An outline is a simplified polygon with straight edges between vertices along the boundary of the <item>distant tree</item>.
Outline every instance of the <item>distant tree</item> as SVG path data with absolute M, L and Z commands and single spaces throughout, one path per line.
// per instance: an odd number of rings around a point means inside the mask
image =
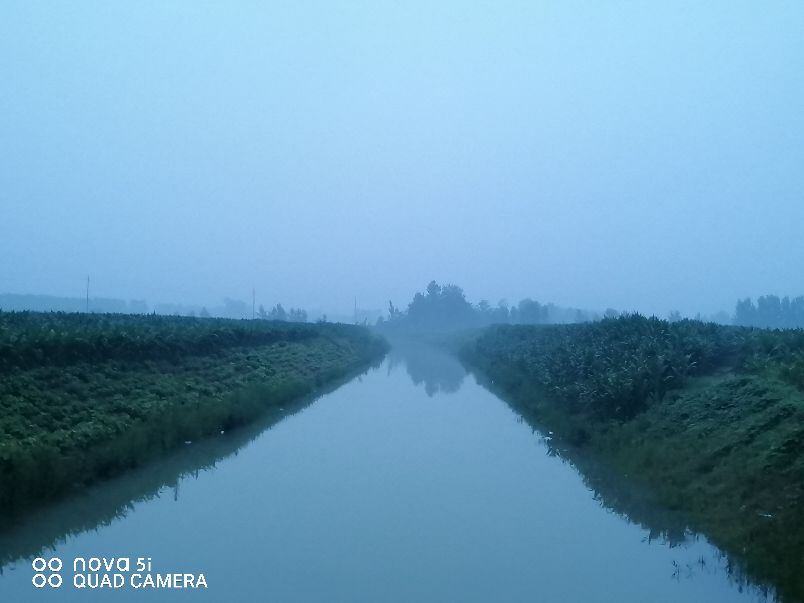
M 456 285 L 452 284 L 441 286 L 434 281 L 428 283 L 426 295 L 417 292 L 407 310 L 406 321 L 409 326 L 416 329 L 446 329 L 472 325 L 475 321 L 475 310 L 465 297 L 463 290 Z
M 758 298 L 757 303 L 757 313 L 760 325 L 772 328 L 780 328 L 783 326 L 782 313 L 782 304 L 780 298 L 775 295 L 766 295 Z
M 401 318 L 403 314 L 398 308 L 394 306 L 393 302 L 389 300 L 389 320 L 391 321 L 396 320 Z
M 271 310 L 268 315 L 269 319 L 272 320 L 287 321 L 287 314 L 281 303 L 277 303 Z
M 743 326 L 756 326 L 757 314 L 756 309 L 750 297 L 746 299 L 737 301 L 734 321 L 736 325 Z
M 780 306 L 779 327 L 784 328 L 792 326 L 791 321 L 791 302 L 788 296 L 786 296 L 781 299 Z
M 604 318 L 611 319 L 616 318 L 619 316 L 619 312 L 615 309 L 611 308 L 607 308 L 604 313 Z
M 306 311 L 302 309 L 297 309 L 291 308 L 288 313 L 288 317 L 291 322 L 307 322 L 308 316 Z
M 750 298 L 738 300 L 735 311 L 734 324 L 742 326 L 749 326 L 765 328 L 804 328 L 804 296 L 799 296 L 792 299 L 786 296 L 782 298 L 776 295 L 765 295 L 758 298 L 755 305 Z
M 202 307 L 198 315 L 202 318 L 210 318 L 211 316 L 209 312 L 206 307 Z
M 269 316 L 264 307 L 262 304 L 260 304 L 256 314 L 257 314 L 257 318 L 264 320 L 268 319 Z
M 510 311 L 508 301 L 505 299 L 500 299 L 497 304 L 497 306 L 492 312 L 492 322 L 497 323 L 506 323 L 510 321 Z
M 452 284 L 441 285 L 435 281 L 430 281 L 423 292 L 416 292 L 405 311 L 401 311 L 389 300 L 388 320 L 377 321 L 377 325 L 386 330 L 395 331 L 405 330 L 414 332 L 419 331 L 447 330 L 481 326 L 496 323 L 511 323 L 538 324 L 598 320 L 601 316 L 596 313 L 588 313 L 572 308 L 560 307 L 553 304 L 543 305 L 531 299 L 524 299 L 515 306 L 510 307 L 504 298 L 494 307 L 485 299 L 474 305 L 467 301 L 464 291 L 459 286 Z
M 804 327 L 804 296 L 799 296 L 792 299 L 790 305 L 790 327 Z
M 526 297 L 518 303 L 518 322 L 525 324 L 542 324 L 547 322 L 547 308 L 538 302 Z
M 510 319 L 510 313 L 507 301 L 501 298 L 496 307 L 492 307 L 490 303 L 484 299 L 476 304 L 476 311 L 475 322 L 479 325 L 496 324 L 507 323 Z
M 241 300 L 237 300 L 229 298 L 224 298 L 224 304 L 223 313 L 225 317 L 243 319 L 241 318 L 251 317 L 251 307 Z
M 668 315 L 668 321 L 672 323 L 681 321 L 682 317 L 681 313 L 677 310 L 672 310 Z

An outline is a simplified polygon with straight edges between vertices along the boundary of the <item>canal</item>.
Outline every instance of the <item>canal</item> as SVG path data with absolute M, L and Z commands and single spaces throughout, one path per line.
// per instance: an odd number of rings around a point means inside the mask
M 642 516 L 637 521 L 607 499 L 624 498 L 603 493 L 567 459 L 551 449 L 549 437 L 534 430 L 452 358 L 429 348 L 394 349 L 382 363 L 273 424 L 260 424 L 188 445 L 169 457 L 35 513 L 0 534 L 0 601 L 144 601 L 159 600 L 315 602 L 507 602 L 534 601 L 643 603 L 764 601 L 761 591 L 737 578 L 725 558 L 702 537 L 682 533 L 669 538 Z M 78 589 L 73 582 L 75 558 L 131 559 L 124 588 Z M 203 574 L 207 589 L 131 588 L 136 558 L 147 560 L 151 574 Z M 62 587 L 35 589 L 31 561 L 37 557 L 62 559 Z

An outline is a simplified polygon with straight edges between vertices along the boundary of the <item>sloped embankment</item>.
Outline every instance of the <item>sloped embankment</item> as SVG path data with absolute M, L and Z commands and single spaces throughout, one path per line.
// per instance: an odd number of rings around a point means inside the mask
M 636 316 L 581 325 L 492 327 L 462 347 L 461 356 L 494 383 L 516 409 L 555 433 L 561 446 L 583 449 L 649 491 L 655 500 L 685 517 L 690 528 L 703 533 L 742 565 L 751 576 L 774 585 L 784 601 L 804 601 L 804 379 L 804 333 L 798 331 L 772 332 L 719 326 L 688 321 L 674 323 Z
M 0 508 L 8 519 L 16 511 L 141 464 L 183 443 L 251 421 L 269 409 L 275 409 L 316 391 L 341 377 L 382 357 L 387 344 L 361 328 L 346 325 L 107 315 L 0 313 Z

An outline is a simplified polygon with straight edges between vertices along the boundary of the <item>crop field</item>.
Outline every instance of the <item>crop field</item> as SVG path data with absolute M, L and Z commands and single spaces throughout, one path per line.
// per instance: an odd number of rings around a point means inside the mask
M 137 465 L 173 447 L 248 422 L 272 406 L 278 406 L 315 391 L 327 383 L 372 362 L 385 352 L 385 343 L 358 326 L 116 315 L 0 313 L 0 507 L 9 518 L 13 511 L 72 490 Z

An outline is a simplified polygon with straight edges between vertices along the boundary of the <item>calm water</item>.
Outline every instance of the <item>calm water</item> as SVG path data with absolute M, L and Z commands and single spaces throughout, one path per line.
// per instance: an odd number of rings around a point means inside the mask
M 100 486 L 87 495 L 44 510 L 0 538 L 0 601 L 167 600 L 313 602 L 506 602 L 529 601 L 596 602 L 727 602 L 764 600 L 756 590 L 733 582 L 718 552 L 701 538 L 671 546 L 606 507 L 571 465 L 550 454 L 548 444 L 498 398 L 483 388 L 453 360 L 426 349 L 392 353 L 382 364 L 266 430 L 262 425 L 188 446 L 168 459 Z M 77 556 L 151 557 L 152 571 L 204 573 L 208 590 L 76 590 L 72 584 L 72 561 Z M 33 589 L 31 561 L 38 549 L 57 540 L 43 556 L 63 559 L 65 582 L 60 589 Z

